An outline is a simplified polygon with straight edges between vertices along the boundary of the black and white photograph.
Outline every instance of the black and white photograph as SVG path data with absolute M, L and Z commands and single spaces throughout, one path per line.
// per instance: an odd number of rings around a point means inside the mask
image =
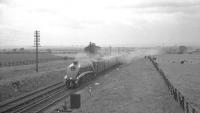
M 200 0 L 0 0 L 0 113 L 200 113 Z

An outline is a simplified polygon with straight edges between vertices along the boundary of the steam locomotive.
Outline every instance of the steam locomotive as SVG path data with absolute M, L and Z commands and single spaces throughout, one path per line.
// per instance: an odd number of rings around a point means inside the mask
M 106 70 L 120 63 L 120 57 L 118 56 L 111 56 L 113 57 L 109 57 L 96 60 L 90 60 L 90 63 L 86 64 L 81 63 L 77 61 L 73 61 L 73 63 L 68 66 L 67 69 L 67 73 L 64 77 L 64 81 L 68 89 L 69 88 L 75 88 L 79 87 L 81 83 L 88 81 L 94 78 L 97 74 Z

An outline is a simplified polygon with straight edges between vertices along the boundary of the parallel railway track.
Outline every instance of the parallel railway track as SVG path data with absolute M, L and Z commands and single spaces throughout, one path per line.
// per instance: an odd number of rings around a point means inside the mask
M 83 85 L 78 88 L 73 90 L 67 90 L 63 82 L 60 82 L 47 87 L 34 92 L 18 98 L 0 104 L 0 113 L 42 113 L 46 110 L 54 105 L 59 102 L 66 98 L 72 94 L 78 91 L 86 86 L 91 83 L 87 82 L 82 84 Z
M 35 91 L 8 101 L 0 103 L 0 113 L 41 113 L 47 110 L 54 105 L 67 97 L 71 94 L 76 92 L 88 85 L 90 80 L 89 81 L 85 81 L 85 83 L 82 83 L 80 87 L 76 89 L 72 90 L 67 90 L 65 86 L 64 82 L 60 82 L 53 84 L 49 86 Z M 101 74 L 105 73 L 108 71 L 113 69 L 120 65 L 116 65 L 111 68 L 99 73 L 98 75 Z M 97 75 L 94 79 L 98 78 L 98 76 Z
M 27 112 L 27 110 L 29 110 L 43 102 L 48 100 L 49 99 L 50 99 L 57 95 L 62 94 L 66 91 L 65 86 L 63 82 L 59 82 L 49 86 L 33 92 L 27 94 L 16 98 L 5 102 L 2 102 L 0 105 L 0 112 L 3 113 L 20 113 Z

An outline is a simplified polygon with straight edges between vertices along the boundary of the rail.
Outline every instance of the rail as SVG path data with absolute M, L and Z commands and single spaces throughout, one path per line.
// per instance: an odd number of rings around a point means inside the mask
M 18 112 L 23 110 L 21 109 L 24 109 L 28 107 L 28 105 L 32 104 L 41 99 L 45 97 L 42 96 L 47 95 L 48 98 L 48 95 L 52 95 L 59 90 L 61 90 L 64 85 L 63 82 L 57 82 L 59 83 L 55 83 L 46 87 L 40 89 L 26 94 L 13 99 L 11 99 L 7 101 L 1 103 L 0 106 L 0 112 L 2 113 L 15 112 L 13 111 Z

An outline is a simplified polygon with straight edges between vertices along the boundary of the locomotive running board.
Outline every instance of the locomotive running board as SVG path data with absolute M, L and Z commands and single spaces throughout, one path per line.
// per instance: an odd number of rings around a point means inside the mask
M 95 72 L 93 71 L 85 71 L 87 72 L 83 72 L 82 75 L 81 73 L 79 77 L 76 78 L 78 79 L 86 75 L 86 74 L 90 74 Z

